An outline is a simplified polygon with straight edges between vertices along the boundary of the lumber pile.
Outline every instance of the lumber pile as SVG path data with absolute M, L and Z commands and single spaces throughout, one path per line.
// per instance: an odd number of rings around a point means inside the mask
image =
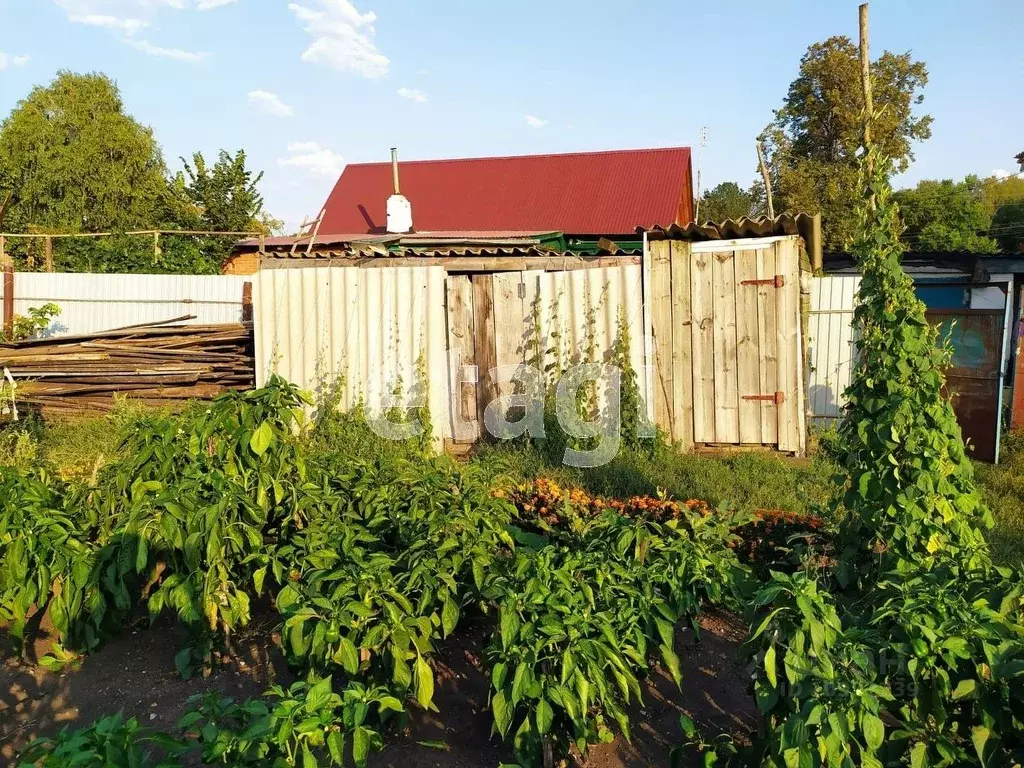
M 114 404 L 113 395 L 118 393 L 154 406 L 184 399 L 209 399 L 230 389 L 251 388 L 254 384 L 254 362 L 251 323 L 203 325 L 162 324 L 135 326 L 84 335 L 29 339 L 0 345 L 0 376 L 9 382 L 8 373 L 16 385 L 15 399 L 19 407 L 30 406 L 52 411 L 109 410 Z

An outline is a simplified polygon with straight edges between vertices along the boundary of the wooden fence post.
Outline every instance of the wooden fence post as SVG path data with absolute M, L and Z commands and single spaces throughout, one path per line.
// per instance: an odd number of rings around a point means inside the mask
M 9 338 L 13 338 L 15 285 L 14 282 L 14 263 L 11 257 L 3 255 L 3 297 L 2 301 L 3 313 L 3 332 L 5 337 Z
M 243 282 L 242 299 L 242 323 L 249 323 L 253 321 L 252 285 L 249 281 Z
M 48 272 L 54 272 L 53 247 L 52 237 L 46 235 L 44 243 L 44 258 L 45 270 Z

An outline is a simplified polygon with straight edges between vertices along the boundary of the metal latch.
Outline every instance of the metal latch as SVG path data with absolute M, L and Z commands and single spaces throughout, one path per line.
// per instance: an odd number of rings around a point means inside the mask
M 745 280 L 741 281 L 740 285 L 772 285 L 777 288 L 782 288 L 785 284 L 785 276 L 780 274 L 771 278 L 763 279 Z
M 756 401 L 768 401 L 773 402 L 777 405 L 782 404 L 785 399 L 785 395 L 783 391 L 776 391 L 775 393 L 771 394 L 744 395 L 742 399 Z

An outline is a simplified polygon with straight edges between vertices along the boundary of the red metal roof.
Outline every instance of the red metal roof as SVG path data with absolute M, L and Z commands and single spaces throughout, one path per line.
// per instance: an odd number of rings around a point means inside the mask
M 637 227 L 676 222 L 684 224 L 692 220 L 692 190 L 690 149 L 683 147 L 657 149 L 399 162 L 401 193 L 411 200 L 413 223 L 416 231 L 559 231 L 572 235 L 617 235 L 634 233 Z M 390 162 L 347 165 L 326 202 L 320 233 L 383 233 L 386 227 L 385 202 L 393 190 Z

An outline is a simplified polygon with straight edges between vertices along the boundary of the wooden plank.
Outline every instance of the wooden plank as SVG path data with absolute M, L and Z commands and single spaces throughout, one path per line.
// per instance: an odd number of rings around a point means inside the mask
M 487 404 L 497 398 L 497 388 L 492 376 L 492 370 L 496 364 L 494 329 L 493 284 L 493 276 L 488 274 L 472 276 L 473 297 L 474 341 L 475 358 L 478 369 L 477 398 L 477 416 L 479 423 L 479 433 L 482 440 L 488 437 L 485 426 L 484 415 Z
M 736 304 L 737 365 L 739 442 L 746 444 L 762 444 L 761 417 L 761 401 L 744 399 L 744 396 L 770 394 L 767 390 L 761 390 L 760 375 L 758 320 L 758 288 L 763 286 L 756 285 L 757 275 L 757 250 L 738 251 L 735 258 Z
M 788 246 L 792 252 L 792 256 L 788 263 L 787 280 L 791 278 L 793 285 L 794 308 L 796 369 L 795 373 L 796 393 L 793 407 L 796 415 L 798 455 L 805 455 L 807 445 L 807 406 L 805 394 L 805 374 L 806 360 L 804 322 L 805 298 L 801 284 L 800 247 L 796 239 L 780 243 L 780 247 Z
M 778 446 L 780 451 L 799 452 L 799 429 L 797 412 L 799 391 L 797 376 L 798 325 L 797 320 L 799 286 L 798 279 L 793 277 L 796 249 L 784 247 L 785 241 L 775 243 L 776 270 L 785 280 L 784 286 L 777 291 L 778 385 L 785 396 L 785 402 L 778 408 L 779 420 L 779 433 Z
M 671 241 L 672 307 L 672 381 L 673 427 L 672 439 L 685 451 L 691 450 L 694 442 L 693 402 L 693 380 L 691 292 L 690 266 L 692 257 L 690 243 L 683 241 Z
M 452 397 L 451 407 L 453 439 L 457 442 L 471 442 L 478 437 L 477 407 L 477 384 L 468 378 L 468 368 L 476 365 L 475 358 L 473 311 L 473 288 L 470 278 L 464 275 L 455 275 L 446 277 L 448 354 Z
M 715 434 L 717 443 L 739 443 L 736 322 L 735 250 L 713 253 L 711 259 L 713 273 L 714 329 L 713 337 L 715 353 L 714 380 L 715 402 Z
M 712 263 L 714 256 L 710 253 L 697 253 L 691 261 L 691 308 L 693 328 L 692 345 L 692 372 L 694 439 L 696 443 L 715 443 L 715 367 L 713 275 Z
M 496 365 L 503 370 L 498 376 L 496 382 L 499 395 L 504 398 L 515 393 L 515 383 L 508 380 L 512 367 L 517 367 L 524 362 L 524 336 L 527 327 L 522 295 L 522 272 L 497 274 L 493 276 L 493 298 L 494 330 Z
M 2 323 L 3 335 L 8 338 L 13 338 L 15 287 L 14 266 L 12 257 L 4 255 L 2 266 L 3 275 L 2 280 Z
M 650 242 L 651 260 L 651 304 L 654 347 L 654 404 L 655 424 L 670 435 L 674 434 L 673 424 L 674 416 L 672 381 L 672 282 L 670 252 L 670 240 Z
M 778 289 L 771 285 L 759 285 L 757 292 L 757 310 L 759 377 L 759 387 L 761 392 L 770 393 L 778 390 L 778 361 L 777 357 L 778 343 L 776 315 L 777 309 Z M 761 423 L 761 439 L 765 445 L 777 445 L 778 438 L 779 410 L 775 403 L 762 400 L 759 404 Z M 756 251 L 756 273 L 758 281 L 774 278 L 776 270 L 775 248 L 761 248 Z

